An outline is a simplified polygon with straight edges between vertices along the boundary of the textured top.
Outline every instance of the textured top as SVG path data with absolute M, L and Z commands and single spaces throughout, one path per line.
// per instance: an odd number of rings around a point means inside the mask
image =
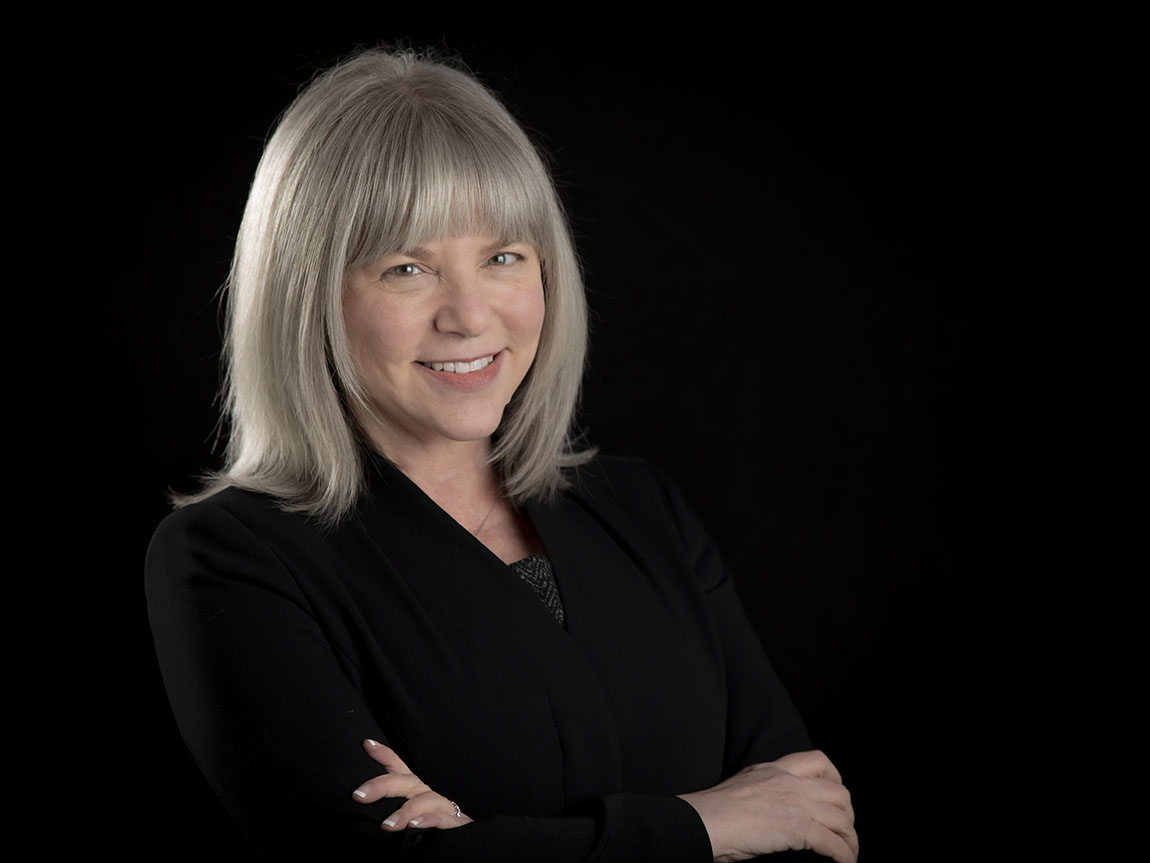
M 510 564 L 510 568 L 532 588 L 546 608 L 553 614 L 560 624 L 566 628 L 565 615 L 554 574 L 550 562 L 545 555 L 533 555 Z

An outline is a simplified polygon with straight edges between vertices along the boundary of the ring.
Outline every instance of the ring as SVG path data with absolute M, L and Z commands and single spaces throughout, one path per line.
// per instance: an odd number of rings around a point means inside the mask
M 458 804 L 453 801 L 449 801 L 453 809 L 456 818 L 462 818 L 463 816 L 460 808 Z

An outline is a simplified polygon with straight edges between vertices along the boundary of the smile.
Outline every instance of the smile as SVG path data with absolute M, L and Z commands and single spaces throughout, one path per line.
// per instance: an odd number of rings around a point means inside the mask
M 417 361 L 422 365 L 435 371 L 453 372 L 457 374 L 467 374 L 484 369 L 494 361 L 494 354 L 469 361 L 426 362 Z

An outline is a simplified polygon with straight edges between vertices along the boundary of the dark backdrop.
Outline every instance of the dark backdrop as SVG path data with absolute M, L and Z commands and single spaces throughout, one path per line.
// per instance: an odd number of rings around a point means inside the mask
M 999 243 L 1012 207 L 1012 121 L 1021 78 L 1002 60 L 926 49 L 893 57 L 818 55 L 785 67 L 751 39 L 649 38 L 573 29 L 565 41 L 513 21 L 489 30 L 351 27 L 337 38 L 176 37 L 124 50 L 101 70 L 103 96 L 91 128 L 110 142 L 97 217 L 119 285 L 100 319 L 102 350 L 128 385 L 103 406 L 121 431 L 115 453 L 95 456 L 92 471 L 123 465 L 99 544 L 124 571 L 89 597 L 118 636 L 111 680 L 100 680 L 103 748 L 127 794 L 116 808 L 130 822 L 119 846 L 171 824 L 188 859 L 215 856 L 233 836 L 178 739 L 150 652 L 140 577 L 146 544 L 171 486 L 188 489 L 197 470 L 219 463 L 214 434 L 220 323 L 216 303 L 251 175 L 272 121 L 314 71 L 359 45 L 402 37 L 455 51 L 498 92 L 551 156 L 584 264 L 595 323 L 582 419 L 590 441 L 606 452 L 646 456 L 676 476 L 737 574 L 747 609 L 820 747 L 839 765 L 855 797 L 864 861 L 968 859 L 984 804 L 977 765 L 1002 741 L 1007 687 L 991 662 L 1011 581 L 1005 563 L 998 462 L 1011 399 L 1000 354 L 1000 326 L 1016 295 L 999 268 Z

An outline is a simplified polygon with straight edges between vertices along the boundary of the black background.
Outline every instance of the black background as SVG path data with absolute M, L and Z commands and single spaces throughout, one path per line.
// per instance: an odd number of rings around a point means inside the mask
M 606 452 L 646 456 L 676 477 L 736 573 L 749 614 L 819 744 L 839 766 L 855 798 L 864 861 L 969 859 L 979 837 L 971 825 L 990 814 L 981 779 L 983 762 L 1009 741 L 1010 685 L 996 662 L 1015 585 L 1007 561 L 1001 464 L 1013 399 L 1001 332 L 1020 298 L 1002 263 L 1004 237 L 1016 209 L 1028 74 L 1000 51 L 924 43 L 916 52 L 818 52 L 784 64 L 757 38 L 682 32 L 655 39 L 573 23 L 563 37 L 510 20 L 504 28 L 348 27 L 336 37 L 172 36 L 121 49 L 105 66 L 92 126 L 110 144 L 94 219 L 114 251 L 119 294 L 99 317 L 102 351 L 125 382 L 100 403 L 122 434 L 89 467 L 117 475 L 115 499 L 100 494 L 102 553 L 122 563 L 122 577 L 91 591 L 103 624 L 121 635 L 109 678 L 99 681 L 104 749 L 129 797 L 133 825 L 178 825 L 180 854 L 224 857 L 234 837 L 178 739 L 152 659 L 140 579 L 144 552 L 170 487 L 189 489 L 198 470 L 219 463 L 214 439 L 220 321 L 216 303 L 250 178 L 273 120 L 313 72 L 358 46 L 402 39 L 455 52 L 498 93 L 551 157 L 584 264 L 594 322 L 582 417 L 589 441 Z M 125 848 L 146 847 L 141 829 L 119 837 Z

